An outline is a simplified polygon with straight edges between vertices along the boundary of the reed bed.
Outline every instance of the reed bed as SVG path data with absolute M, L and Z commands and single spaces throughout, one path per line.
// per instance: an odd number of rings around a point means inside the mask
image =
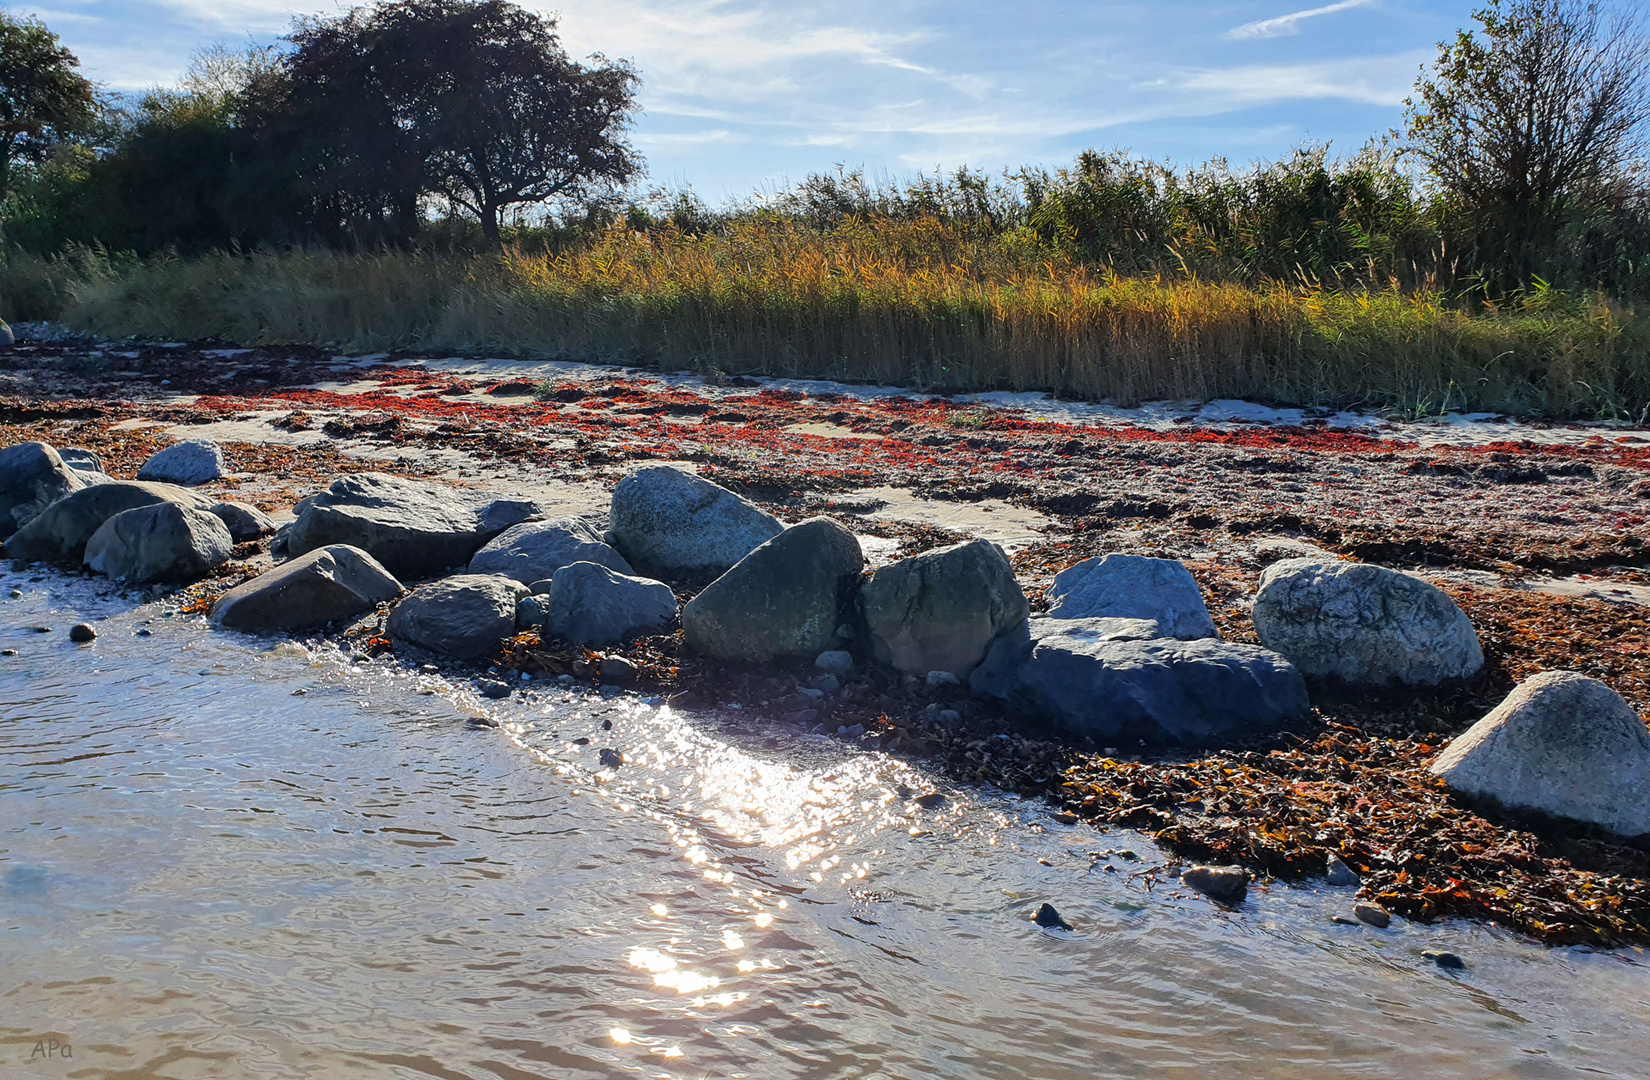
M 1465 309 L 1436 294 L 1276 283 L 1255 286 L 1179 277 L 1124 277 L 1050 250 L 1028 235 L 968 236 L 937 220 L 845 222 L 827 231 L 779 218 L 741 221 L 702 234 L 667 226 L 638 230 L 614 227 L 554 251 L 462 256 L 411 253 L 353 254 L 300 250 L 80 263 L 60 286 L 59 318 L 77 328 L 105 334 L 258 344 L 309 343 L 353 351 L 405 349 L 587 359 L 671 370 L 843 379 L 953 391 L 1030 390 L 1129 404 L 1146 400 L 1238 398 L 1289 405 L 1386 408 L 1412 416 L 1453 409 L 1525 416 L 1641 422 L 1650 408 L 1650 333 L 1634 310 L 1606 299 L 1538 290 L 1508 303 Z M 21 272 L 0 267 L 0 297 Z

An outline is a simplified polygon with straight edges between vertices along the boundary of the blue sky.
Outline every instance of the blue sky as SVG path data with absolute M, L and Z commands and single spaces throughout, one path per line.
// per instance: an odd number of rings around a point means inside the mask
M 575 57 L 597 52 L 633 60 L 643 74 L 642 113 L 633 134 L 654 183 L 690 184 L 711 202 L 845 163 L 896 177 L 965 163 L 994 171 L 1027 163 L 1064 164 L 1083 148 L 1123 146 L 1145 156 L 1188 163 L 1222 155 L 1237 164 L 1276 156 L 1310 138 L 1347 152 L 1400 121 L 1402 100 L 1437 43 L 1468 22 L 1473 0 L 1025 0 L 1009 4 L 959 0 L 841 0 L 828 5 L 734 0 L 526 0 L 523 6 L 559 15 L 564 44 Z M 337 12 L 340 3 L 295 0 L 12 0 L 11 11 L 41 17 L 78 53 L 89 76 L 114 89 L 137 89 L 174 81 L 200 46 L 274 41 L 297 13 Z

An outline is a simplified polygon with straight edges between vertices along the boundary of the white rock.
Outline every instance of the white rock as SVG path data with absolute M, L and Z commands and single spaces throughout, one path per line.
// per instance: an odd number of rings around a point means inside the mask
M 1519 685 L 1492 712 L 1450 743 L 1429 768 L 1455 791 L 1599 825 L 1630 837 L 1650 832 L 1650 729 L 1618 694 L 1602 682 L 1571 671 L 1544 672 Z
M 200 485 L 220 478 L 225 474 L 224 458 L 218 444 L 205 440 L 183 440 L 169 446 L 150 457 L 137 473 L 137 480 L 170 483 L 186 486 Z
M 1050 618 L 1117 618 L 1154 620 L 1159 624 L 1162 636 L 1188 640 L 1218 636 L 1197 583 L 1185 566 L 1177 560 L 1113 554 L 1084 560 L 1058 573 L 1048 593 Z

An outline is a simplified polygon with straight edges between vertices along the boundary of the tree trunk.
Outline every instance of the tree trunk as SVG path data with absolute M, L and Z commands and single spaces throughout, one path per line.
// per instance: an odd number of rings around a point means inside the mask
M 500 239 L 500 222 L 502 207 L 491 205 L 482 207 L 481 221 L 484 237 L 490 244 L 497 244 Z

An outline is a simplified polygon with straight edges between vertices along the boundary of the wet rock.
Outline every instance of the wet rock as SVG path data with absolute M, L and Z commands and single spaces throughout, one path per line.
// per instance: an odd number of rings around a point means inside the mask
M 621 753 L 611 748 L 603 748 L 598 751 L 598 759 L 600 766 L 604 769 L 616 769 L 624 764 L 624 759 Z
M 723 660 L 762 662 L 778 656 L 816 656 L 834 642 L 843 609 L 851 602 L 865 560 L 858 540 L 850 531 L 828 518 L 814 518 L 790 527 L 758 546 L 683 607 L 683 641 L 698 654 Z
M 1120 737 L 1165 740 L 1191 745 L 1207 745 L 1238 735 L 1275 730 L 1305 715 L 1310 706 L 1304 681 L 1287 659 L 1257 646 L 1206 639 L 1139 638 L 1139 620 L 1033 620 L 1034 651 L 1015 681 L 1008 700 L 1014 712 L 1046 719 L 1076 734 L 1100 740 Z
M 1354 916 L 1358 921 L 1375 927 L 1384 929 L 1390 925 L 1391 919 L 1390 913 L 1380 905 L 1372 902 L 1360 902 L 1354 905 Z
M 1161 636 L 1188 640 L 1218 636 L 1195 579 L 1179 560 L 1114 554 L 1084 560 L 1057 574 L 1048 593 L 1050 618 L 1121 618 L 1155 621 L 1159 626 Z
M 1248 873 L 1240 867 L 1195 866 L 1183 872 L 1180 879 L 1182 883 L 1221 903 L 1234 906 L 1245 900 L 1249 878 Z
M 1442 969 L 1451 970 L 1464 970 L 1466 966 L 1462 958 L 1453 952 L 1445 951 L 1424 950 L 1422 954 L 1423 958 L 1430 960 Z
M 600 534 L 584 518 L 562 517 L 546 521 L 526 522 L 511 527 L 484 545 L 471 559 L 468 569 L 471 574 L 491 574 L 505 576 L 529 585 L 551 579 L 557 570 L 576 562 L 596 563 L 623 575 L 633 575 L 633 568 L 618 552 L 603 541 Z
M 95 640 L 98 636 L 95 628 L 85 623 L 79 623 L 71 627 L 69 631 L 69 637 L 72 642 L 79 643 L 88 643 Z
M 177 486 L 158 483 L 114 481 L 82 488 L 54 502 L 5 541 L 6 554 L 14 559 L 81 563 L 87 542 L 106 521 L 124 511 L 165 503 L 172 503 L 203 511 L 208 510 L 214 501 Z
M 1441 589 L 1406 574 L 1367 564 L 1300 558 L 1274 563 L 1262 576 L 1252 615 L 1261 643 L 1289 658 L 1305 677 L 1334 678 L 1353 686 L 1431 685 L 1472 676 L 1483 666 L 1483 652 L 1468 618 Z
M 1428 768 L 1455 791 L 1602 826 L 1629 837 L 1650 832 L 1650 732 L 1629 704 L 1603 682 L 1572 672 L 1556 671 L 1539 674 L 1516 687 L 1495 709 L 1450 743 Z
M 479 678 L 476 685 L 483 696 L 489 699 L 498 700 L 508 698 L 513 690 L 510 684 L 502 680 L 486 678 Z
M 167 501 L 118 513 L 99 527 L 86 544 L 84 562 L 92 571 L 135 584 L 162 582 L 186 583 L 196 581 L 229 559 L 235 544 L 225 523 L 207 511 Z
M 10 446 L 0 451 L 0 540 L 4 540 L 36 517 L 54 502 L 86 486 L 85 480 L 63 461 L 56 450 L 44 443 L 30 442 Z
M 277 526 L 273 520 L 257 508 L 246 503 L 233 501 L 215 503 L 209 510 L 227 526 L 231 536 L 236 543 L 248 542 L 276 532 Z
M 177 442 L 161 450 L 149 458 L 137 473 L 137 480 L 177 484 L 181 486 L 194 486 L 222 478 L 225 474 L 225 465 L 221 449 L 210 440 L 190 439 Z
M 404 579 L 434 576 L 452 567 L 465 565 L 479 548 L 515 524 L 541 516 L 537 502 L 393 477 L 377 473 L 360 473 L 336 480 L 326 492 L 298 505 L 302 508 L 286 534 L 286 552 L 295 555 L 333 544 L 348 544 L 368 552 L 393 574 Z
M 917 796 L 914 800 L 915 804 L 924 809 L 934 809 L 944 806 L 948 800 L 944 794 L 936 792 L 930 792 Z
M 313 550 L 225 593 L 216 603 L 210 616 L 216 626 L 252 633 L 294 631 L 353 619 L 400 595 L 402 584 L 366 552 L 347 545 L 333 545 Z
M 610 656 L 602 659 L 598 669 L 600 675 L 604 682 L 620 685 L 628 685 L 636 681 L 640 673 L 639 667 L 624 657 Z
M 843 650 L 829 650 L 820 653 L 815 660 L 815 668 L 829 675 L 844 676 L 852 671 L 854 661 L 851 653 Z
M 601 647 L 668 630 L 677 613 L 677 601 L 671 589 L 663 583 L 645 578 L 621 574 L 599 564 L 578 562 L 555 571 L 549 593 L 529 596 L 518 606 L 518 620 L 522 626 L 537 626 L 541 633 L 583 645 Z
M 465 574 L 420 586 L 393 608 L 385 628 L 390 638 L 438 653 L 469 660 L 497 647 L 502 640 L 515 634 L 517 602 L 527 594 L 525 586 L 505 577 Z
M 632 471 L 613 489 L 609 524 L 615 548 L 635 565 L 654 570 L 723 573 L 763 543 L 782 532 L 783 524 L 744 498 L 682 469 L 668 466 L 647 466 Z
M 1056 928 L 1068 931 L 1073 929 L 1050 903 L 1042 903 L 1033 916 L 1033 921 L 1037 926 L 1045 928 Z
M 1339 886 L 1357 886 L 1361 884 L 1361 878 L 1336 854 L 1332 852 L 1327 855 L 1326 862 L 1326 877 L 1330 885 Z
M 1002 548 L 988 541 L 978 540 L 909 557 L 880 568 L 861 586 L 860 599 L 875 659 L 905 673 L 920 676 L 941 669 L 963 680 L 981 663 L 995 638 L 1028 619 L 1029 606 Z

